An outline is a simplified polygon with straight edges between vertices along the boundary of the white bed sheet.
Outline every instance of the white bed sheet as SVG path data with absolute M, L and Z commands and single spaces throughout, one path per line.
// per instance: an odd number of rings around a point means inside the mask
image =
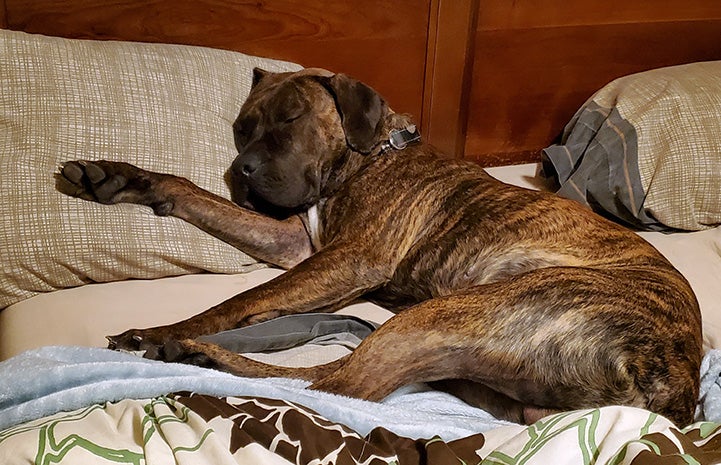
M 140 328 L 171 323 L 189 317 L 242 291 L 278 276 L 282 270 L 267 268 L 240 275 L 219 275 L 201 274 L 150 280 L 137 280 L 89 285 L 39 295 L 13 305 L 0 312 L 0 361 L 26 350 L 47 345 L 75 345 L 96 347 L 105 346 L 105 335 L 119 333 L 129 328 Z M 662 253 L 686 276 L 694 290 L 701 306 L 704 323 L 704 341 L 706 348 L 721 348 L 721 227 L 712 230 L 690 233 L 665 234 L 659 233 L 639 233 Z M 489 173 L 500 180 L 536 190 L 544 187 L 542 180 L 536 177 L 537 164 L 527 164 L 487 169 Z M 326 360 L 337 355 L 319 348 L 318 352 L 309 355 L 307 351 L 286 351 L 285 361 L 275 358 L 273 362 L 298 366 Z M 392 313 L 371 303 L 363 302 L 340 311 L 382 324 Z

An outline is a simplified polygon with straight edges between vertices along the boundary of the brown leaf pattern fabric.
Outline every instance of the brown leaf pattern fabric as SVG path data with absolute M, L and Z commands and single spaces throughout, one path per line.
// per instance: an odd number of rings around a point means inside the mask
M 379 426 L 364 435 L 324 417 L 305 407 L 281 400 L 247 397 L 223 398 L 187 393 L 180 393 L 153 399 L 130 400 L 94 405 L 72 412 L 65 412 L 0 431 L 0 463 L 9 465 L 33 463 L 88 464 L 130 463 L 140 465 L 160 463 L 230 465 L 235 464 L 295 464 L 299 465 L 340 464 L 454 465 L 467 464 L 591 464 L 622 465 L 712 464 L 721 462 L 721 425 L 702 421 L 680 431 L 664 418 L 643 410 L 617 407 L 564 413 L 547 417 L 531 426 L 510 426 L 450 441 L 436 437 L 417 439 L 404 437 Z

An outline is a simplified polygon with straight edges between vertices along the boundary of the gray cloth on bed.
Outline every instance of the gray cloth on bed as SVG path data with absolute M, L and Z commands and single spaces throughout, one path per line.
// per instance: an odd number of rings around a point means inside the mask
M 579 110 L 565 128 L 561 144 L 551 146 L 543 150 L 543 168 L 546 176 L 553 176 L 559 185 L 558 194 L 589 206 L 598 212 L 640 229 L 661 231 L 670 230 L 647 213 L 643 207 L 645 196 L 638 165 L 637 134 L 633 126 L 620 115 L 617 109 L 603 108 L 592 101 Z
M 199 337 L 199 341 L 213 343 L 233 352 L 244 353 L 274 351 L 286 349 L 309 343 L 325 345 L 332 344 L 339 344 L 353 349 L 366 337 L 377 328 L 376 324 L 353 316 L 336 314 L 320 313 L 308 313 L 282 316 L 271 320 L 244 327 Z

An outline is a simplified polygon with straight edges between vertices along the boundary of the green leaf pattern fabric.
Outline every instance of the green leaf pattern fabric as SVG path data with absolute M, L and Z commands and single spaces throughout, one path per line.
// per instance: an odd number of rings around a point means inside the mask
M 137 465 L 168 464 L 337 464 L 458 465 L 589 464 L 622 465 L 709 464 L 721 461 L 721 424 L 701 422 L 680 430 L 662 417 L 644 410 L 622 407 L 610 407 L 551 415 L 530 426 L 510 426 L 448 442 L 439 438 L 415 439 L 399 436 L 383 428 L 376 428 L 364 437 L 342 425 L 331 422 L 305 407 L 285 401 L 250 397 L 226 398 L 181 393 L 145 400 L 123 400 L 115 403 L 97 404 L 77 411 L 61 413 L 0 432 L 0 464 L 133 464 Z

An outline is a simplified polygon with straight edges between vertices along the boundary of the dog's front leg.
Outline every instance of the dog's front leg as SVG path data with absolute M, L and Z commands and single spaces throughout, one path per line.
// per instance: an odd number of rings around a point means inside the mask
M 243 208 L 224 198 L 202 189 L 185 178 L 148 171 L 126 163 L 102 161 L 69 161 L 62 166 L 58 177 L 57 188 L 65 194 L 105 204 L 132 203 L 151 207 L 158 216 L 174 216 L 182 219 L 260 260 L 289 269 L 312 254 L 312 246 L 303 224 L 297 216 L 280 221 Z
M 340 308 L 369 291 L 379 287 L 387 280 L 389 275 L 379 265 L 367 263 L 360 258 L 363 254 L 345 247 L 331 247 L 322 250 L 285 273 L 268 282 L 237 295 L 199 314 L 181 322 L 155 328 L 130 330 L 120 335 L 109 338 L 111 347 L 130 350 L 148 350 L 151 357 L 155 357 L 154 350 L 171 341 L 196 338 L 201 335 L 210 334 L 287 314 L 332 311 Z M 157 357 L 163 358 L 162 352 Z

